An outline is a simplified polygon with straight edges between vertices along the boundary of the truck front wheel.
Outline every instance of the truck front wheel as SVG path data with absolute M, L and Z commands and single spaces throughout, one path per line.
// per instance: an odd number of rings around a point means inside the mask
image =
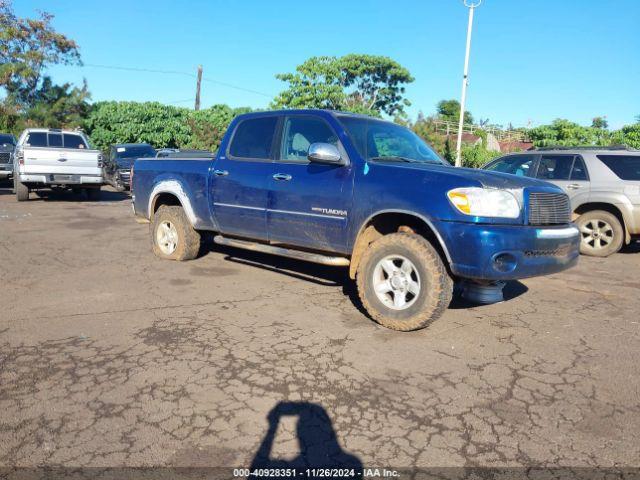
M 150 226 L 150 233 L 153 252 L 157 256 L 163 259 L 182 261 L 189 260 L 196 258 L 200 248 L 201 238 L 200 234 L 192 227 L 182 207 L 163 205 L 157 211 Z
M 356 279 L 359 296 L 365 309 L 374 320 L 385 327 L 402 331 L 409 331 L 424 328 L 441 316 L 451 302 L 453 283 L 438 253 L 424 237 L 415 234 L 403 233 L 394 233 L 383 237 L 370 244 L 358 266 Z

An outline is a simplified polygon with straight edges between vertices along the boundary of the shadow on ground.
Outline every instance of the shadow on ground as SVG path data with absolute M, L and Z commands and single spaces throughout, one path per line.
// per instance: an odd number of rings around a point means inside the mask
M 306 478 L 318 478 L 330 476 L 334 478 L 355 478 L 362 475 L 363 468 L 361 460 L 355 456 L 343 451 L 339 443 L 331 420 L 324 408 L 317 404 L 306 402 L 279 402 L 269 413 L 267 417 L 269 424 L 268 430 L 259 447 L 251 464 L 251 471 L 258 469 L 294 469 L 307 473 Z M 289 460 L 273 458 L 272 454 L 274 442 L 280 421 L 284 417 L 297 417 L 296 434 L 300 454 Z M 332 475 L 327 475 L 325 471 L 314 472 L 319 469 L 343 469 L 345 472 L 336 472 Z M 261 477 L 259 473 L 256 478 L 271 478 L 267 475 Z M 312 471 L 306 472 L 307 468 Z

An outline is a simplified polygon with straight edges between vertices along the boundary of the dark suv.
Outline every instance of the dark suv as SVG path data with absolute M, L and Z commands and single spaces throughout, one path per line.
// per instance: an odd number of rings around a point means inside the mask
M 14 135 L 4 133 L 0 133 L 0 181 L 9 178 L 13 172 L 13 155 L 17 141 Z
M 580 148 L 552 147 L 511 154 L 499 158 L 484 166 L 484 169 L 540 179 L 553 183 L 563 188 L 570 198 L 573 217 L 581 232 L 581 254 L 605 257 L 618 251 L 624 243 L 629 243 L 634 236 L 640 235 L 640 150 L 635 150 L 624 147 L 584 147 Z

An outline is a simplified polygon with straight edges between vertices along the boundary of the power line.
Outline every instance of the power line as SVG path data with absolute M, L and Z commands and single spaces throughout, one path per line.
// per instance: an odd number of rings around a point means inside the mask
M 184 76 L 192 78 L 197 78 L 195 74 L 181 71 L 169 70 L 153 69 L 134 67 L 117 66 L 109 65 L 84 63 L 83 67 L 97 68 L 126 71 L 163 74 L 168 74 Z M 274 96 L 269 94 L 255 90 L 242 87 L 228 83 L 205 77 L 202 77 L 202 80 L 211 83 L 241 91 L 266 97 L 271 99 Z

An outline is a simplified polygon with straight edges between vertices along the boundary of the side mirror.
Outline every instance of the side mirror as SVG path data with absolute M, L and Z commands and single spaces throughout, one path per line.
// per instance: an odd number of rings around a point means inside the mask
M 326 143 L 314 143 L 309 146 L 307 159 L 311 162 L 325 164 L 344 165 L 344 161 L 341 157 L 339 150 L 334 145 Z

